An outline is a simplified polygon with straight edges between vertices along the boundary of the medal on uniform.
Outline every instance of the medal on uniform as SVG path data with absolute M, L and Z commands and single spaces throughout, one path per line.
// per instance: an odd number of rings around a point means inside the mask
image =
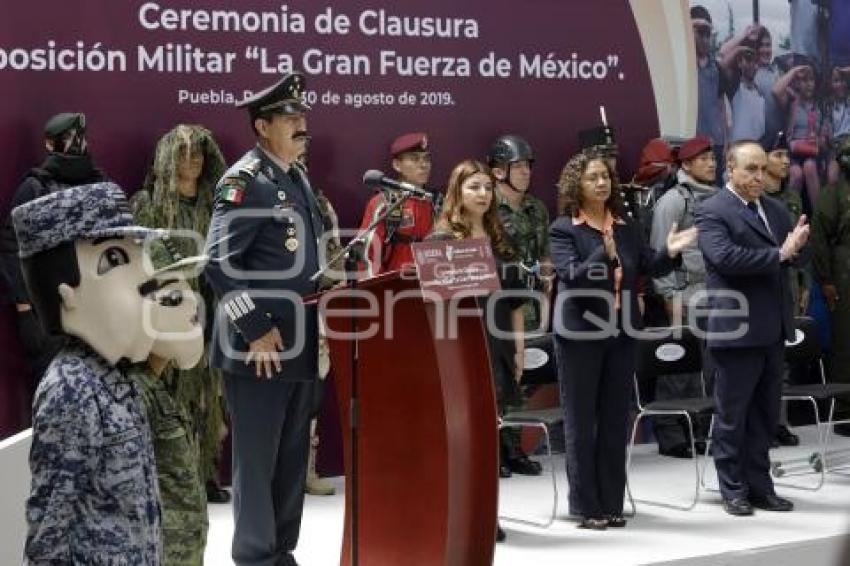
M 295 252 L 297 249 L 299 244 L 297 239 L 294 237 L 290 237 L 285 240 L 284 245 L 286 249 L 290 252 Z
M 281 190 L 282 191 L 278 191 L 277 196 L 279 200 L 284 201 L 285 201 L 287 197 L 286 192 Z

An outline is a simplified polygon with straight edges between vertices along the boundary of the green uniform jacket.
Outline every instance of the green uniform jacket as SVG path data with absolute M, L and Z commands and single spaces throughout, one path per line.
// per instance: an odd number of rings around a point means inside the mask
M 821 194 L 814 215 L 811 234 L 815 274 L 821 283 L 837 285 L 840 299 L 847 300 L 850 289 L 850 185 L 843 175 L 838 183 L 826 187 Z

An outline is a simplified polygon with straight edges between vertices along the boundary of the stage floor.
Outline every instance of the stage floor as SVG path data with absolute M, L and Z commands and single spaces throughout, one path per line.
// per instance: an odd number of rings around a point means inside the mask
M 747 566 L 751 565 L 790 566 L 839 566 L 842 548 L 850 539 L 850 477 L 830 473 L 823 488 L 816 492 L 777 486 L 777 492 L 795 501 L 796 509 L 793 513 L 758 512 L 752 517 L 731 517 L 722 511 L 717 493 L 702 493 L 700 503 L 691 511 L 681 511 L 638 503 L 638 515 L 629 521 L 627 528 L 595 532 L 578 529 L 566 515 L 566 485 L 563 456 L 556 455 L 559 508 L 556 522 L 545 530 L 503 522 L 508 538 L 505 543 L 497 545 L 495 566 L 556 566 L 673 564 L 705 566 Z M 330 566 L 338 564 L 343 516 L 342 478 L 332 478 L 338 494 L 330 497 L 307 497 L 297 558 L 303 566 Z M 680 505 L 688 504 L 693 493 L 694 471 L 692 461 L 658 457 L 654 445 L 639 446 L 633 459 L 631 487 L 637 499 L 660 499 Z M 514 477 L 501 482 L 500 513 L 544 519 L 552 505 L 551 479 L 545 475 L 541 478 Z M 206 558 L 207 566 L 230 566 L 230 543 L 233 525 L 230 505 L 217 505 L 210 508 L 210 527 Z M 773 460 L 810 454 L 815 432 L 811 426 L 796 430 L 803 435 L 803 447 L 776 449 L 772 454 Z M 785 479 L 789 483 L 811 485 L 817 476 L 811 475 Z M 850 438 L 834 437 L 836 447 L 850 450 Z M 707 472 L 708 485 L 717 485 L 712 465 Z

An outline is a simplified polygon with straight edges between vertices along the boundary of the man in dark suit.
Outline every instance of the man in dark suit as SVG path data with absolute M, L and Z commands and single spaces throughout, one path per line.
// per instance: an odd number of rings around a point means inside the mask
M 222 369 L 233 435 L 234 501 L 235 528 L 231 555 L 238 566 L 296 566 L 292 553 L 298 541 L 303 503 L 314 380 L 318 370 L 318 322 L 315 308 L 302 306 L 301 297 L 316 292 L 318 286 L 310 278 L 319 268 L 319 243 L 324 229 L 316 199 L 298 159 L 305 150 L 308 137 L 305 114 L 309 108 L 303 101 L 305 78 L 299 73 L 291 73 L 273 86 L 242 101 L 238 106 L 246 108 L 258 143 L 225 173 L 218 186 L 207 242 L 209 262 L 204 273 L 220 299 L 212 341 L 211 366 Z
M 709 293 L 708 346 L 716 367 L 716 419 L 713 436 L 715 461 L 725 510 L 732 515 L 751 515 L 754 507 L 774 511 L 791 511 L 793 503 L 775 494 L 769 471 L 769 448 L 779 417 L 783 360 L 783 342 L 794 335 L 789 268 L 802 262 L 809 229 L 804 215 L 794 227 L 784 207 L 774 199 L 762 198 L 767 159 L 765 152 L 756 142 L 742 141 L 732 144 L 727 153 L 728 185 L 698 207 L 696 215 L 700 247 L 706 263 L 706 286 Z

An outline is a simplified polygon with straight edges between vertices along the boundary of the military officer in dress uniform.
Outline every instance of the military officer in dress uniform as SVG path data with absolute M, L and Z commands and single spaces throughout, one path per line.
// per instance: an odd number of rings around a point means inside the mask
M 434 222 L 442 203 L 442 194 L 433 190 L 431 200 L 409 196 L 369 233 L 365 244 L 369 273 L 374 276 L 384 272 L 399 270 L 413 264 L 412 244 L 421 241 L 432 232 Z M 399 181 L 410 184 L 421 189 L 426 189 L 432 167 L 432 160 L 428 137 L 422 131 L 400 135 L 390 144 L 390 157 Z M 377 191 L 368 202 L 359 229 L 364 230 L 391 205 L 396 203 L 402 197 L 396 189 L 382 188 Z
M 297 159 L 305 150 L 307 141 L 306 114 L 309 108 L 302 99 L 306 81 L 301 73 L 290 73 L 274 85 L 236 104 L 247 110 L 258 143 L 224 174 L 219 182 L 207 240 L 208 264 L 204 273 L 219 299 L 211 346 L 211 365 L 223 369 L 226 397 L 231 416 L 233 440 L 234 532 L 232 556 L 237 565 L 288 566 L 297 564 L 292 554 L 297 544 L 302 513 L 313 389 L 317 373 L 318 323 L 315 309 L 303 305 L 300 297 L 316 292 L 317 286 L 310 278 L 319 268 L 319 240 L 324 229 L 316 198 Z

